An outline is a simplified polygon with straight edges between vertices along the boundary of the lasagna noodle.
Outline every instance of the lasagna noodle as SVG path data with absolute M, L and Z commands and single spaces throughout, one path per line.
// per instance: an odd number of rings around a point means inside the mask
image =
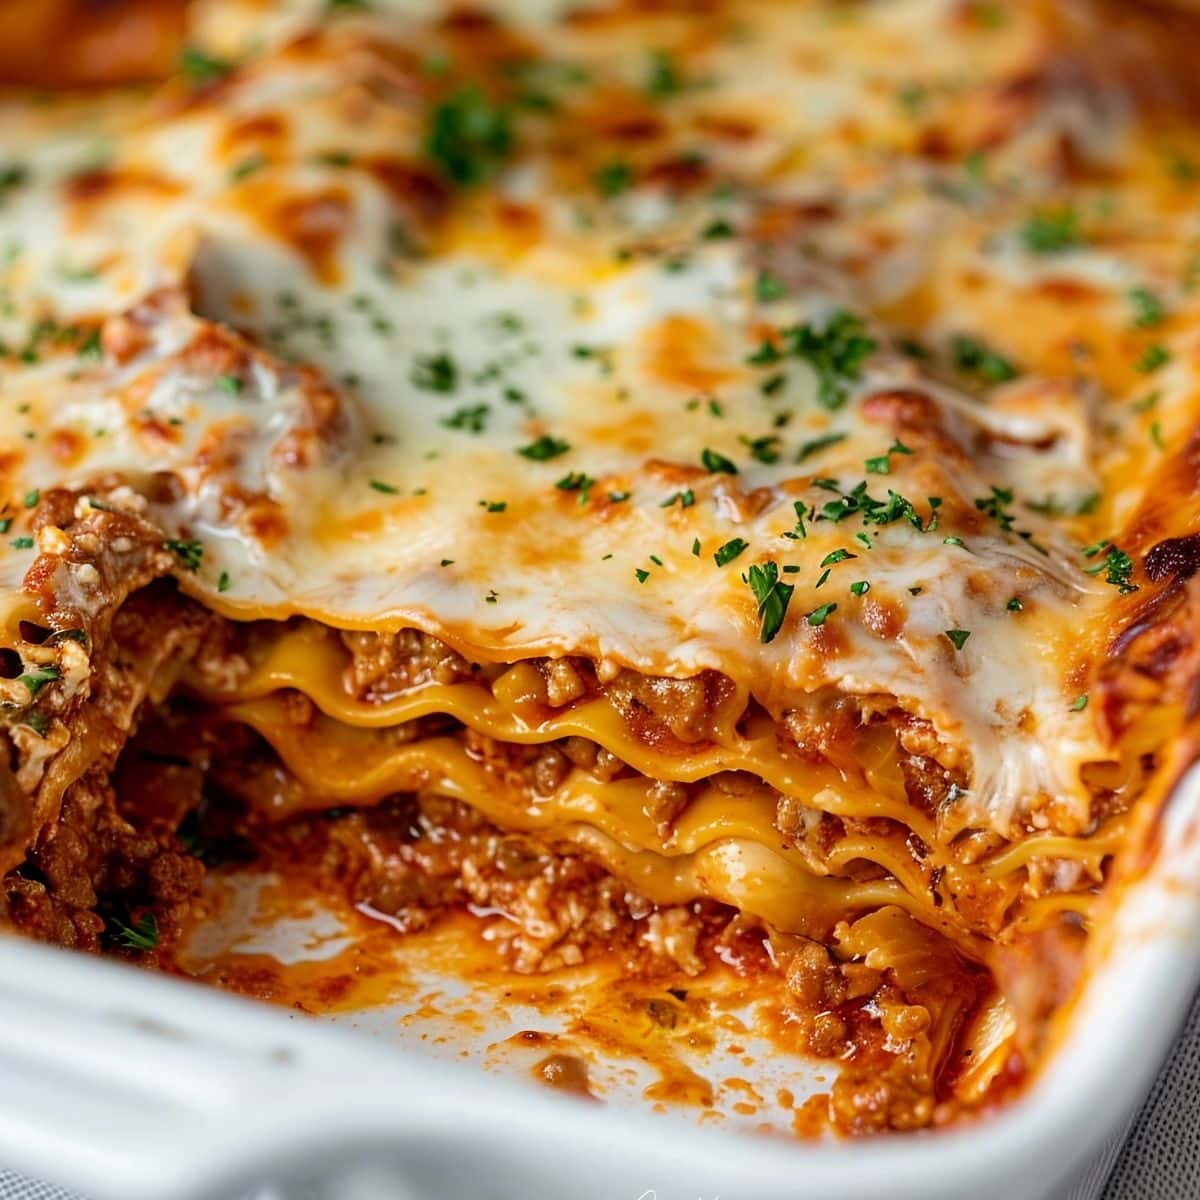
M 883 903 L 893 904 L 952 937 L 969 955 L 986 960 L 986 942 L 955 913 L 951 892 L 936 882 L 942 876 L 957 890 L 973 891 L 1021 873 L 1038 859 L 1076 862 L 1092 881 L 1121 843 L 1126 822 L 1115 816 L 1086 837 L 1034 834 L 969 864 L 957 860 L 943 843 L 932 820 L 906 797 L 893 732 L 882 727 L 863 746 L 875 760 L 857 781 L 843 771 L 783 753 L 776 724 L 764 713 L 749 730 L 739 720 L 748 698 L 738 690 L 717 707 L 718 742 L 663 753 L 636 736 L 603 694 L 552 712 L 529 702 L 531 664 L 515 664 L 492 683 L 425 684 L 384 700 L 355 699 L 343 681 L 348 659 L 334 632 L 307 622 L 266 640 L 235 687 L 219 692 L 193 672 L 186 688 L 258 732 L 274 748 L 312 806 L 370 805 L 395 792 L 430 790 L 467 802 L 502 828 L 544 831 L 580 847 L 654 902 L 668 904 L 702 898 L 717 899 L 787 932 L 827 938 L 838 919 Z M 501 743 L 536 745 L 575 735 L 602 746 L 640 775 L 603 782 L 577 767 L 549 796 L 511 789 L 480 765 L 454 737 L 421 738 L 397 746 L 387 730 L 432 715 L 445 715 Z M 775 813 L 779 794 L 799 801 L 807 810 L 865 822 L 886 819 L 888 827 L 842 834 L 819 861 L 778 830 Z M 666 835 L 654 819 L 651 790 L 658 779 L 699 785 Z M 1063 910 L 1086 914 L 1092 897 L 1035 896 L 1014 920 L 1031 930 Z M 724 771 L 740 771 L 773 790 L 739 797 L 703 781 Z M 285 697 L 293 689 L 315 702 L 320 714 L 298 729 Z M 872 863 L 884 877 L 857 883 L 845 873 L 855 863 Z M 913 856 L 909 835 L 921 839 L 921 858 Z

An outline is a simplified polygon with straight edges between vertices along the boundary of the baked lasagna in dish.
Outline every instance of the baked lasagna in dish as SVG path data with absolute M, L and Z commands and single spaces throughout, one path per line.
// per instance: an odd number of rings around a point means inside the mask
M 1042 1062 L 1104 936 L 1105 912 L 1155 852 L 1160 816 L 1195 752 L 1200 546 L 1200 97 L 1189 74 L 1198 18 L 1154 5 L 953 0 L 582 0 L 578 3 L 216 3 L 48 5 L 7 43 L 65 47 L 42 79 L 32 57 L 8 54 L 0 111 L 1 865 L 6 920 L 36 938 L 153 961 L 167 954 L 210 863 L 265 854 L 307 856 L 333 888 L 414 931 L 453 907 L 481 913 L 516 969 L 535 973 L 617 952 L 634 972 L 666 962 L 687 973 L 742 942 L 765 947 L 800 1044 L 844 1067 L 828 1101 L 833 1126 L 851 1133 L 947 1124 L 1009 1097 Z

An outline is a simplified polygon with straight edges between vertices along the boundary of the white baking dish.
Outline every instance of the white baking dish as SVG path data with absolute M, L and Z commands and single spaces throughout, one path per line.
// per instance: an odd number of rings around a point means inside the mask
M 1181 1023 L 1200 977 L 1200 774 L 1194 770 L 1178 791 L 1164 822 L 1164 855 L 1129 894 L 1066 1040 L 1038 1084 L 1003 1114 L 962 1131 L 821 1146 L 689 1127 L 616 1104 L 585 1103 L 430 1058 L 415 1050 L 141 971 L 7 938 L 0 939 L 0 1164 L 79 1189 L 94 1200 L 167 1200 L 234 1195 L 260 1181 L 317 1180 L 318 1194 L 383 1200 L 573 1196 L 583 1200 L 745 1200 L 808 1196 L 831 1200 L 962 1200 L 1033 1200 L 1047 1196 L 1114 1132 L 1145 1092 Z

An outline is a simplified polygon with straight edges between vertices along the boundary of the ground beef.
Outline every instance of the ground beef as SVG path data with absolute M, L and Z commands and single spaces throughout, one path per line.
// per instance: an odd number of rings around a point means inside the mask
M 469 662 L 445 643 L 415 628 L 389 633 L 358 631 L 342 631 L 340 635 L 352 658 L 343 675 L 347 691 L 356 698 L 382 702 L 422 684 L 433 683 L 447 685 L 474 679 L 487 679 L 493 674 L 479 664 Z
M 303 863 L 322 874 L 357 903 L 366 903 L 390 916 L 408 931 L 425 927 L 449 907 L 470 906 L 489 921 L 489 938 L 499 943 L 517 971 L 543 971 L 583 962 L 590 952 L 618 950 L 627 954 L 632 970 L 671 963 L 686 970 L 698 970 L 697 946 L 702 936 L 712 936 L 730 919 L 718 906 L 658 909 L 566 844 L 557 844 L 532 834 L 498 830 L 467 805 L 441 797 L 400 795 L 366 810 L 301 818 L 261 834 L 266 856 Z
M 624 669 L 606 688 L 607 694 L 634 734 L 650 745 L 660 745 L 671 739 L 688 745 L 717 739 L 716 715 L 719 704 L 732 685 L 715 671 L 684 679 L 648 676 Z

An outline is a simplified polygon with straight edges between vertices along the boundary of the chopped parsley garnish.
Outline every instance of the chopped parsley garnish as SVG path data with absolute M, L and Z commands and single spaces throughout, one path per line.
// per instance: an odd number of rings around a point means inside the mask
M 946 637 L 952 644 L 956 651 L 961 651 L 966 642 L 970 636 L 970 631 L 959 629 L 951 629 L 944 631 Z
M 1033 214 L 1020 229 L 1020 236 L 1024 247 L 1032 253 L 1042 255 L 1056 254 L 1079 246 L 1083 240 L 1079 230 L 1078 213 L 1068 205 L 1060 208 L 1042 210 Z
M 112 915 L 109 920 L 109 931 L 119 945 L 127 949 L 145 952 L 154 949 L 158 943 L 158 932 L 156 920 L 153 913 L 147 911 L 132 924 Z
M 99 328 L 92 328 L 80 342 L 76 349 L 76 355 L 83 358 L 98 359 L 102 356 L 103 351 L 100 332 Z
M 778 435 L 767 435 L 751 439 L 743 436 L 739 439 L 748 449 L 752 457 L 763 464 L 773 464 L 779 460 L 781 440 Z
M 629 163 L 621 160 L 614 160 L 599 167 L 593 177 L 593 182 L 602 196 L 612 198 L 626 192 L 633 184 L 633 171 Z
M 893 454 L 898 454 L 909 456 L 913 454 L 912 450 L 897 440 L 883 455 L 876 456 L 865 460 L 865 469 L 868 473 L 879 474 L 890 474 L 890 459 Z
M 227 571 L 222 571 L 218 579 L 217 586 L 217 592 L 222 593 L 227 592 L 231 586 L 231 577 Z
M 668 508 L 678 503 L 681 508 L 688 508 L 694 505 L 695 499 L 693 489 L 689 489 L 682 491 L 678 491 L 674 493 L 659 505 L 663 508 Z
M 607 498 L 610 503 L 620 503 L 629 500 L 632 494 L 630 491 L 611 491 L 607 493 Z
M 718 218 L 706 226 L 701 232 L 701 237 L 705 240 L 719 240 L 733 237 L 737 231 L 728 221 Z
M 456 389 L 458 381 L 458 370 L 454 360 L 444 352 L 431 355 L 417 357 L 410 373 L 410 379 L 413 384 L 421 389 L 443 393 L 450 393 Z
M 847 560 L 856 558 L 856 555 L 843 548 L 838 548 L 826 555 L 819 565 L 822 567 L 830 566 Z
M 843 433 L 831 433 L 807 441 L 800 446 L 796 460 L 800 464 L 813 455 L 846 439 L 847 435 Z
M 856 514 L 860 515 L 864 524 L 887 525 L 900 520 L 906 520 L 917 530 L 924 532 L 926 528 L 910 500 L 890 489 L 887 500 L 883 501 L 869 495 L 866 480 L 860 481 L 849 493 L 842 493 L 836 479 L 814 479 L 813 485 L 839 494 L 839 498 L 823 505 L 816 515 L 821 519 L 837 522 Z
M 533 442 L 525 446 L 518 448 L 517 453 L 524 457 L 533 461 L 547 461 L 560 456 L 570 450 L 570 444 L 564 440 L 555 438 L 549 435 L 543 434 Z
M 1161 424 L 1157 419 L 1151 423 L 1149 432 L 1152 441 L 1158 450 L 1162 451 L 1166 449 L 1161 428 Z
M 1139 287 L 1131 289 L 1126 295 L 1133 311 L 1133 324 L 1139 328 L 1151 328 L 1160 324 L 1165 319 L 1165 309 L 1160 299 L 1147 289 Z
M 490 405 L 484 404 L 465 406 L 457 410 L 450 416 L 440 421 L 444 427 L 455 430 L 463 430 L 475 434 L 483 432 L 486 427 L 487 419 L 491 411 Z
M 973 503 L 977 510 L 997 521 L 1002 531 L 1009 532 L 1013 529 L 1014 515 L 1005 507 L 1012 504 L 1014 496 L 1011 489 L 997 487 L 993 485 L 991 489 L 992 495 L 988 497 L 976 498 Z
M 199 541 L 191 540 L 167 539 L 162 543 L 163 548 L 174 553 L 187 570 L 194 572 L 198 571 L 202 561 L 204 552 L 203 544 Z
M 714 561 L 718 567 L 722 567 L 740 556 L 748 547 L 748 542 L 739 537 L 735 537 L 718 548 L 714 555 Z
M 787 293 L 787 289 L 779 278 L 767 270 L 759 270 L 755 280 L 755 299 L 763 303 L 770 303 L 783 299 Z
M 34 541 L 32 537 L 28 536 L 19 536 L 11 541 L 10 545 L 15 549 L 29 549 L 33 547 Z
M 480 500 L 479 505 L 484 508 L 487 513 L 502 513 L 507 510 L 507 501 L 494 501 Z
M 821 627 L 829 616 L 837 610 L 838 606 L 836 602 L 830 602 L 817 607 L 806 615 L 807 624 L 813 627 Z
M 217 382 L 218 388 L 222 391 L 230 395 L 237 395 L 241 393 L 243 389 L 243 381 L 239 376 L 231 374 L 225 374 L 218 377 Z
M 389 484 L 384 481 L 373 479 L 369 481 L 369 487 L 373 490 L 383 494 L 394 495 L 399 493 L 399 489 L 393 485 Z
M 213 56 L 194 46 L 188 46 L 183 49 L 179 57 L 178 64 L 179 71 L 190 86 L 199 87 L 212 83 L 222 78 L 232 70 L 232 64 L 225 60 Z
M 1089 697 L 1087 693 L 1083 693 L 1076 697 L 1070 707 L 1070 711 L 1077 712 L 1083 711 L 1088 706 Z
M 50 718 L 43 714 L 29 709 L 20 718 L 22 724 L 31 728 L 40 736 L 44 737 L 50 726 Z
M 702 464 L 708 472 L 734 475 L 738 474 L 738 469 L 734 463 L 726 457 L 707 447 L 702 450 L 701 459 Z
M 493 174 L 510 155 L 514 142 L 509 110 L 492 102 L 477 86 L 468 85 L 457 90 L 431 110 L 425 144 L 426 154 L 444 177 L 456 185 L 467 186 L 481 183 Z
M 18 677 L 17 681 L 25 686 L 32 699 L 36 697 L 45 685 L 59 678 L 60 673 L 57 666 L 50 664 L 25 673 Z
M 36 506 L 40 498 L 40 491 L 34 488 L 25 495 L 23 502 L 26 509 L 31 509 Z
M 648 570 L 641 568 L 635 568 L 635 575 L 639 583 L 644 583 L 649 577 L 650 573 Z
M 779 567 L 773 560 L 761 564 L 753 564 L 741 578 L 750 588 L 758 604 L 757 612 L 760 618 L 760 641 L 765 644 L 773 640 L 782 626 L 795 588 L 779 579 Z
M 1102 570 L 1105 574 L 1105 582 L 1117 588 L 1120 594 L 1128 594 L 1139 590 L 1137 585 L 1132 582 L 1133 562 L 1129 555 L 1118 547 L 1105 539 L 1083 549 L 1081 553 L 1087 558 L 1095 558 L 1103 552 L 1103 557 L 1093 566 L 1084 568 L 1086 575 L 1098 575 Z
M 849 586 L 850 592 L 856 596 L 861 596 L 870 590 L 870 581 L 862 580 L 852 582 Z
M 453 565 L 455 560 L 446 558 L 440 559 L 439 566 L 442 568 L 448 567 L 449 565 Z
M 1009 612 L 1018 612 L 1023 611 L 1024 606 L 1022 600 L 1018 597 L 1013 596 L 1007 603 L 1006 607 Z
M 267 159 L 261 154 L 253 154 L 236 164 L 230 171 L 230 178 L 232 182 L 239 182 L 249 177 L 267 165 Z
M 5 163 L 0 165 L 0 199 L 6 193 L 25 184 L 29 178 L 29 169 L 21 163 Z
M 819 329 L 809 323 L 782 330 L 781 336 L 787 353 L 808 363 L 818 376 L 818 401 L 825 409 L 836 410 L 844 404 L 848 395 L 847 385 L 860 377 L 862 364 L 876 348 L 876 342 L 867 335 L 862 319 L 847 311 L 839 310 Z
M 581 506 L 586 504 L 590 496 L 590 489 L 595 484 L 595 480 L 583 472 L 571 472 L 554 483 L 557 490 L 567 492 L 574 491 L 579 493 L 578 502 Z M 617 493 L 609 493 L 609 499 L 613 500 Z M 628 498 L 627 492 L 619 498 Z
M 1154 343 L 1146 347 L 1135 365 L 1137 370 L 1142 373 L 1147 374 L 1155 372 L 1167 364 L 1170 360 L 1171 355 L 1167 348 L 1160 343 Z
M 954 365 L 959 371 L 977 376 L 988 383 L 1000 384 L 1016 378 L 1019 373 L 1016 367 L 1010 360 L 988 347 L 985 343 L 967 335 L 955 335 L 951 342 L 951 352 Z
M 651 54 L 645 89 L 647 94 L 656 99 L 663 99 L 677 94 L 683 89 L 683 82 L 678 68 L 672 56 L 665 51 L 659 50 Z

